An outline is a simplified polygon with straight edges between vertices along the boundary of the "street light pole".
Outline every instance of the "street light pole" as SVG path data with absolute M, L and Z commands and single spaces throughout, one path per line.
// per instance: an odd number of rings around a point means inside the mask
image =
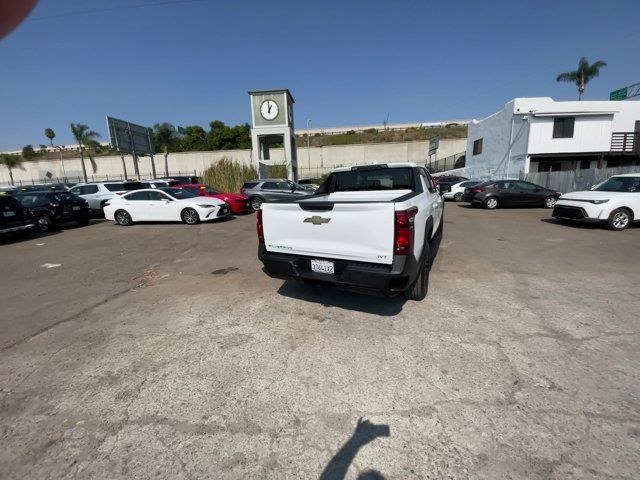
M 307 125 L 306 123 L 307 129 L 307 145 L 308 161 L 309 175 L 311 175 L 311 170 L 310 151 L 310 138 L 309 127 L 311 120 L 312 119 L 307 119 Z
M 55 147 L 59 152 L 60 159 L 63 175 L 63 179 L 66 183 L 66 175 L 63 158 L 63 150 L 64 146 L 60 146 L 54 145 L 54 149 Z

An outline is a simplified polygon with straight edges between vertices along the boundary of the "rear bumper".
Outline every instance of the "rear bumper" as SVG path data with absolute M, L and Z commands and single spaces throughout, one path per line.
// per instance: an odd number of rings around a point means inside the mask
M 463 194 L 462 198 L 462 202 L 466 202 L 474 204 L 483 202 L 484 198 L 478 197 L 477 194 L 473 193 L 471 194 Z
M 338 289 L 369 294 L 380 294 L 388 296 L 394 296 L 406 290 L 414 281 L 418 272 L 418 263 L 412 255 L 402 256 L 394 256 L 393 265 L 386 265 L 325 258 L 302 256 L 267 252 L 264 244 L 260 244 L 258 255 L 264 266 L 263 271 L 273 278 L 286 279 L 293 279 L 301 283 L 323 283 L 335 285 Z M 312 272 L 310 266 L 310 259 L 320 259 L 334 262 L 335 274 L 327 274 Z

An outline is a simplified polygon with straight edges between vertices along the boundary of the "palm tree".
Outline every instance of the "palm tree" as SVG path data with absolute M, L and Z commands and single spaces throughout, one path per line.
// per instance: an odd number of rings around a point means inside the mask
M 579 62 L 578 69 L 574 71 L 565 72 L 558 75 L 556 81 L 559 82 L 569 82 L 577 84 L 579 96 L 577 100 L 581 100 L 585 90 L 586 84 L 592 79 L 599 76 L 599 72 L 601 68 L 607 65 L 606 62 L 600 60 L 590 65 L 585 57 L 582 57 Z
M 176 136 L 176 131 L 175 127 L 171 124 L 166 122 L 161 124 L 155 124 L 153 128 L 154 132 L 155 140 L 158 145 L 163 148 L 165 163 L 164 168 L 165 172 L 165 176 L 169 177 L 168 160 L 168 148 L 173 142 Z
M 22 165 L 22 161 L 23 161 L 21 157 L 17 155 L 7 154 L 0 154 L 0 164 L 4 165 L 9 171 L 10 179 L 12 187 L 14 184 L 13 174 L 12 172 L 14 168 L 18 168 L 23 169 Z
M 53 148 L 53 140 L 55 137 L 56 136 L 54 130 L 50 128 L 46 128 L 44 131 L 45 136 L 50 140 L 50 144 Z
M 96 139 L 101 136 L 96 131 L 90 130 L 88 126 L 84 124 L 77 124 L 71 123 L 70 126 L 74 137 L 79 147 L 81 158 L 81 162 L 84 180 L 86 183 L 88 180 L 86 169 L 84 161 L 84 154 L 86 150 L 89 157 L 94 174 L 97 170 L 97 166 L 92 154 L 92 149 L 96 149 L 100 145 Z

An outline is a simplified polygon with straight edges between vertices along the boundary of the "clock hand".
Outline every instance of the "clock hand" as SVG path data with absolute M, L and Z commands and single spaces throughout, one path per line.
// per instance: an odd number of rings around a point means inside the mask
M 267 105 L 268 109 L 268 113 L 270 113 L 272 105 L 273 104 L 269 103 Z

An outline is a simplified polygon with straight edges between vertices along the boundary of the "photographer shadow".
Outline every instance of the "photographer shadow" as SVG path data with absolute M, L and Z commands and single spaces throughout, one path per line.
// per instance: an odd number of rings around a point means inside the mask
M 349 467 L 362 447 L 379 437 L 390 437 L 390 430 L 388 425 L 376 425 L 371 423 L 367 420 L 360 418 L 353 434 L 334 456 L 324 469 L 319 480 L 343 480 L 346 476 Z M 366 469 L 358 473 L 357 480 L 384 480 L 385 478 L 379 471 L 371 469 Z

